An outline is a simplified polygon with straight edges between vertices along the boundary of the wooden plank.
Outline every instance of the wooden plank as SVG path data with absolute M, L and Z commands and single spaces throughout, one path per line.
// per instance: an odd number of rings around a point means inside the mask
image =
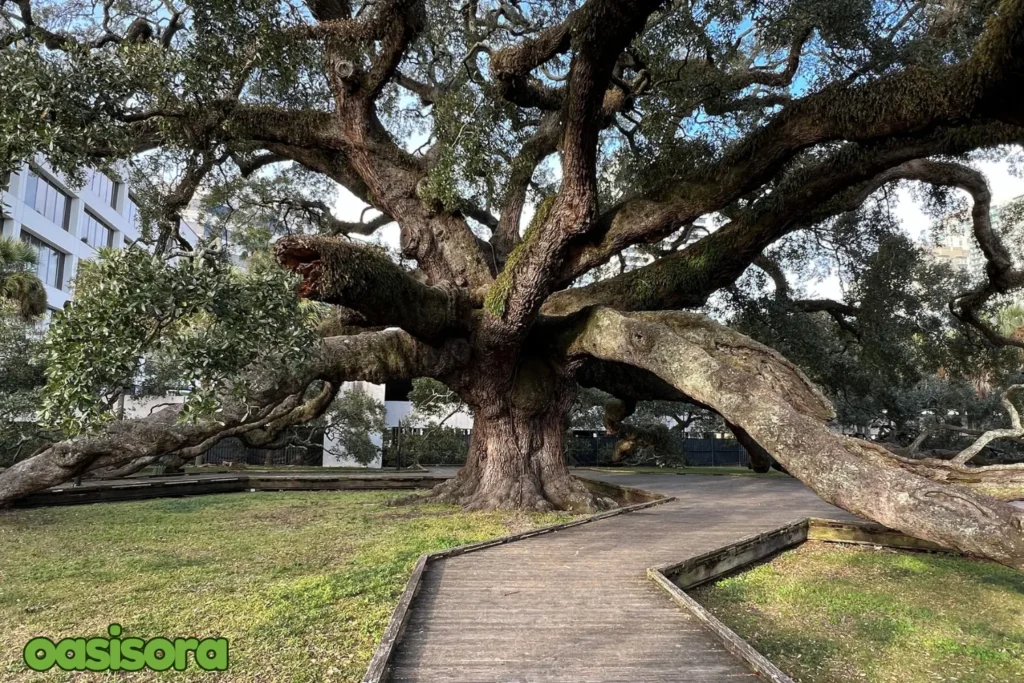
M 673 497 L 652 495 L 650 501 L 607 511 L 581 519 L 509 535 L 495 539 L 468 544 L 425 555 L 421 558 L 425 564 L 474 552 L 568 529 L 604 519 L 645 509 L 673 501 Z M 364 679 L 364 683 L 383 681 L 401 636 L 401 628 L 397 635 L 391 639 L 387 630 L 374 654 Z M 404 599 L 406 594 L 415 595 L 420 588 L 419 583 L 423 575 L 423 570 L 418 573 L 414 570 L 403 597 L 393 612 L 389 625 L 399 623 L 404 627 L 408 623 L 411 606 L 411 598 L 407 603 Z M 479 605 L 478 597 L 473 601 L 474 609 Z
M 794 681 L 709 612 L 689 596 L 657 569 L 648 569 L 648 576 L 659 586 L 678 604 L 699 620 L 717 636 L 728 650 L 746 662 L 759 674 L 773 683 L 794 683 Z
M 580 519 L 509 535 L 490 540 L 472 543 L 429 554 L 431 560 L 443 559 L 513 542 L 572 528 L 611 517 L 641 510 L 673 501 L 675 498 L 663 497 L 647 502 L 614 509 Z
M 664 596 L 664 591 L 646 577 L 647 568 L 705 554 L 740 539 L 756 537 L 798 519 L 837 512 L 796 482 L 780 478 L 638 476 L 625 480 L 645 487 L 651 483 L 661 494 L 679 496 L 675 501 L 602 521 L 572 526 L 557 533 L 533 534 L 516 542 L 486 543 L 486 552 L 456 553 L 429 563 L 403 634 L 393 651 L 390 680 L 422 683 L 560 681 L 603 683 L 753 681 L 758 676 L 748 663 L 731 652 L 700 620 Z
M 956 552 L 950 549 L 935 543 L 910 536 L 874 523 L 829 520 L 817 518 L 809 518 L 807 540 L 854 544 L 871 545 L 910 550 L 938 552 Z
M 386 678 L 392 654 L 408 619 L 411 605 L 416 593 L 419 589 L 420 582 L 427 565 L 427 555 L 421 555 L 413 569 L 404 591 L 384 633 L 380 644 L 375 651 L 362 683 L 382 683 Z
M 770 531 L 750 536 L 703 554 L 687 559 L 682 562 L 661 567 L 655 568 L 685 590 L 716 579 L 740 568 L 767 558 L 785 549 L 798 545 L 807 539 L 807 520 L 803 520 L 790 523 Z

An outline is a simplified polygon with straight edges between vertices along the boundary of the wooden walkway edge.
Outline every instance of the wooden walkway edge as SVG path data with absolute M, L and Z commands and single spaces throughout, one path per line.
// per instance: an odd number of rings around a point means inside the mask
M 648 568 L 671 567 L 737 541 L 755 537 L 784 546 L 806 530 L 807 517 L 853 518 L 823 502 L 797 481 L 780 478 L 637 475 L 607 475 L 603 480 L 672 496 L 674 500 L 569 528 L 484 548 L 480 551 L 424 560 L 388 629 L 389 641 L 375 658 L 363 683 L 544 683 L 567 680 L 576 683 L 700 682 L 736 682 L 768 677 L 768 667 L 758 672 L 726 648 L 722 639 L 690 611 L 681 610 L 674 597 L 648 575 Z
M 407 623 L 413 599 L 420 589 L 423 574 L 428 563 L 533 537 L 565 530 L 611 517 L 644 509 L 673 501 L 673 497 L 659 497 L 653 500 L 600 513 L 589 517 L 496 538 L 421 555 L 413 569 L 404 591 L 393 613 L 380 642 L 374 653 L 362 683 L 382 683 L 387 680 L 394 651 Z
M 230 475 L 224 474 L 204 474 L 169 477 L 129 478 L 114 480 L 87 481 L 80 486 L 64 485 L 29 495 L 14 502 L 13 507 L 59 506 L 149 499 L 252 491 L 315 490 L 386 490 L 429 489 L 451 477 L 449 473 L 415 471 L 406 473 L 368 474 L 315 473 L 277 474 L 261 473 Z

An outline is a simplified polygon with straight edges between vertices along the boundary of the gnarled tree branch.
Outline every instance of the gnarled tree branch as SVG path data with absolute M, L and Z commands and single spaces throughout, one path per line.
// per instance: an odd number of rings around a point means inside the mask
M 692 314 L 635 314 L 628 316 L 606 309 L 595 309 L 583 325 L 569 352 L 632 364 L 656 374 L 693 399 L 710 407 L 743 430 L 793 475 L 811 487 L 820 497 L 853 513 L 946 546 L 981 555 L 1024 570 L 1024 512 L 962 486 L 948 485 L 903 469 L 892 453 L 877 445 L 833 434 L 825 423 L 834 415 L 830 404 L 799 371 L 773 351 L 703 317 Z

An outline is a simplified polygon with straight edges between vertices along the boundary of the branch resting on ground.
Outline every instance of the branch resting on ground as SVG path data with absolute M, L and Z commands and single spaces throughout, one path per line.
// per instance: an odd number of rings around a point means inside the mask
M 465 340 L 451 340 L 437 347 L 423 343 L 404 331 L 390 330 L 324 339 L 310 364 L 300 372 L 283 374 L 279 368 L 251 368 L 248 378 L 254 387 L 246 403 L 227 397 L 216 419 L 185 423 L 178 421 L 182 406 L 165 408 L 149 417 L 113 422 L 100 432 L 56 443 L 0 473 L 0 507 L 28 494 L 63 483 L 94 469 L 115 470 L 142 459 L 176 453 L 183 457 L 194 457 L 225 437 L 246 435 L 269 443 L 282 429 L 316 416 L 324 411 L 341 382 L 359 380 L 380 383 L 396 379 L 409 379 L 447 374 L 468 361 L 469 350 Z M 317 382 L 325 383 L 319 390 L 310 386 Z
M 698 403 L 708 406 L 746 433 L 783 466 L 825 500 L 858 515 L 945 546 L 987 557 L 1024 571 L 1024 512 L 963 485 L 946 484 L 948 472 L 921 460 L 910 464 L 879 445 L 831 433 L 827 423 L 835 417 L 832 406 L 799 370 L 773 350 L 699 315 L 687 313 L 653 313 L 623 314 L 599 307 L 577 322 L 578 334 L 567 350 L 571 354 L 630 364 L 655 374 Z M 984 468 L 970 468 L 991 475 L 1015 470 Z

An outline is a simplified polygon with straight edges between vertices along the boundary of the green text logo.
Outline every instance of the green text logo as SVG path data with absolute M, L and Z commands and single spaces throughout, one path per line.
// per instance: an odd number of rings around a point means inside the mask
M 223 638 L 177 638 L 173 639 L 158 637 L 145 641 L 139 638 L 118 639 L 123 629 L 117 624 L 111 624 L 107 632 L 113 638 L 65 638 L 56 643 L 45 637 L 38 637 L 29 641 L 24 648 L 24 660 L 28 667 L 36 671 L 45 671 L 55 666 L 66 671 L 136 671 L 146 668 L 156 671 L 172 669 L 183 671 L 189 666 L 189 652 L 193 655 L 195 664 L 206 671 L 222 671 L 228 669 L 228 640 Z

